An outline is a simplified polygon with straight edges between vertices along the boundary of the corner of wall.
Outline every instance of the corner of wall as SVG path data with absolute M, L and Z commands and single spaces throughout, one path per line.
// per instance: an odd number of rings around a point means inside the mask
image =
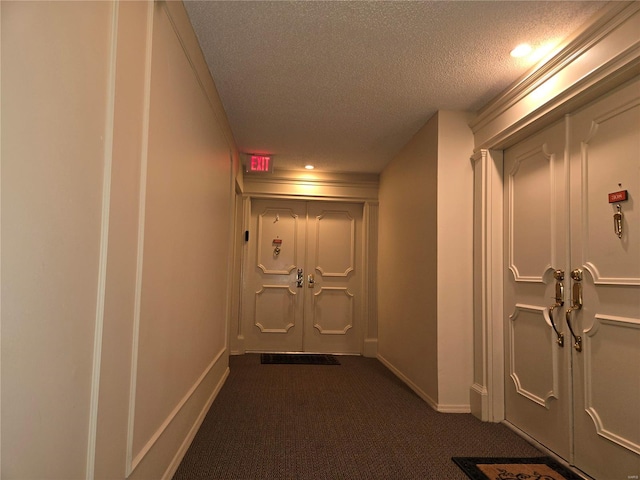
M 469 112 L 439 111 L 438 116 L 438 189 L 437 214 L 438 250 L 437 280 L 438 324 L 438 404 L 447 411 L 470 411 L 468 390 L 473 380 L 473 167 L 469 161 L 473 151 L 473 135 L 469 125 L 472 116 Z

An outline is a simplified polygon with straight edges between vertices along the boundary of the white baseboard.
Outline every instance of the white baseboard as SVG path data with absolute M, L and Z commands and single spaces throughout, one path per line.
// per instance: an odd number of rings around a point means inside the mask
M 381 362 L 409 387 L 421 398 L 430 406 L 435 410 L 438 411 L 438 407 L 437 402 L 433 399 L 425 392 L 421 389 L 412 381 L 407 377 L 399 370 L 387 360 L 382 356 L 378 354 L 377 357 Z
M 229 368 L 227 367 L 223 375 L 215 387 L 187 435 L 168 467 L 161 480 L 169 480 L 173 477 L 193 440 L 195 436 L 202 424 L 210 408 L 225 382 L 230 372 Z
M 365 338 L 363 346 L 363 356 L 370 358 L 377 358 L 378 342 L 378 338 Z
M 471 413 L 477 418 L 483 421 L 490 421 L 488 403 L 488 392 L 485 386 L 475 383 L 470 387 L 470 393 Z
M 471 408 L 470 404 L 440 404 L 432 398 L 417 385 L 381 355 L 377 355 L 378 359 L 409 387 L 432 408 L 437 411 L 443 413 L 471 413 Z

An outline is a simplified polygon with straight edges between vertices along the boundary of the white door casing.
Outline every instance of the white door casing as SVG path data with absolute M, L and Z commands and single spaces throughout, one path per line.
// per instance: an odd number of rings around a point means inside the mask
M 640 191 L 640 79 L 505 151 L 505 393 L 505 418 L 557 454 L 595 478 L 636 478 L 640 473 L 640 309 L 640 210 L 636 205 Z M 553 302 L 555 280 L 548 274 L 557 268 L 565 271 L 565 306 L 554 309 L 552 316 L 564 337 L 564 347 L 558 346 L 546 303 Z M 620 239 L 614 230 L 613 216 L 617 209 L 616 204 L 610 204 L 608 193 L 627 190 L 629 199 L 619 204 L 624 215 Z M 581 270 L 582 308 L 572 308 L 573 283 L 571 271 Z
M 362 205 L 333 202 L 258 199 L 252 201 L 249 240 L 249 253 L 245 267 L 242 307 L 241 330 L 247 351 L 361 353 L 364 333 L 361 324 L 361 259 Z

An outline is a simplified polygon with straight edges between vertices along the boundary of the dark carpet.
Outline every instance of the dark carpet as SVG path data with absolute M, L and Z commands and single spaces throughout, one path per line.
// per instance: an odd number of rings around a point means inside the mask
M 472 480 L 520 479 L 539 480 L 582 480 L 580 476 L 575 474 L 549 457 L 519 458 L 482 458 L 456 458 L 452 459 L 467 475 Z
M 174 476 L 174 480 L 209 479 L 255 480 L 260 479 L 400 479 L 467 480 L 466 476 L 450 457 L 541 457 L 540 452 L 503 425 L 482 422 L 469 414 L 445 414 L 436 412 L 376 359 L 347 356 L 340 356 L 341 365 L 329 368 L 315 365 L 262 365 L 259 353 L 230 357 L 230 374 Z

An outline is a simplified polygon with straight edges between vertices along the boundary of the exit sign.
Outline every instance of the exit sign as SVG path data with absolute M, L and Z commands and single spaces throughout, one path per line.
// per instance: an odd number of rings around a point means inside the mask
M 271 156 L 261 155 L 249 155 L 247 159 L 246 172 L 273 173 L 273 160 Z

